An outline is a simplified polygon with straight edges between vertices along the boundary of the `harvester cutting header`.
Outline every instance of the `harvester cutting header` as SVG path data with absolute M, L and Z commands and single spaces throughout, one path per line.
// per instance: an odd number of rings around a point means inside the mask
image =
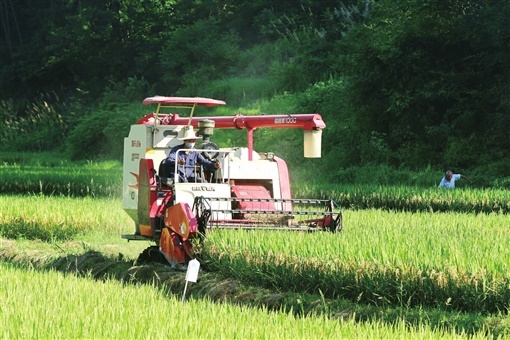
M 321 134 L 326 125 L 319 114 L 249 115 L 194 117 L 196 106 L 214 107 L 227 104 L 223 101 L 206 98 L 172 97 L 157 96 L 144 99 L 143 104 L 157 104 L 156 110 L 140 119 L 131 129 L 124 143 L 123 208 L 135 222 L 135 234 L 122 236 L 129 240 L 150 240 L 157 244 L 141 253 L 141 258 L 163 256 L 172 265 L 185 264 L 194 257 L 190 240 L 216 228 L 298 230 L 321 230 L 338 231 L 342 228 L 340 211 L 334 200 L 292 199 L 288 168 L 285 161 L 271 153 L 254 152 L 254 131 L 259 128 L 298 128 L 304 130 L 304 157 L 317 158 L 321 156 Z M 216 129 L 239 129 L 247 131 L 247 147 L 221 148 L 210 139 Z M 176 113 L 163 113 L 168 109 L 190 109 L 189 117 L 181 117 Z

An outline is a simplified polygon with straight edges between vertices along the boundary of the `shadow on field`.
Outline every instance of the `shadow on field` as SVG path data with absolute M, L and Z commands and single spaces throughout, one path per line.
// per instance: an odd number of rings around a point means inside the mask
M 448 312 L 433 310 L 425 311 L 421 309 L 381 307 L 355 304 L 349 301 L 326 299 L 322 296 L 289 291 L 284 292 L 251 286 L 229 278 L 219 276 L 218 274 L 201 270 L 197 283 L 188 285 L 187 299 L 206 299 L 254 307 L 264 307 L 270 310 L 291 313 L 295 315 L 326 315 L 340 321 L 352 320 L 359 322 L 376 320 L 383 323 L 394 324 L 404 319 L 410 327 L 423 324 L 425 314 L 427 319 L 426 323 L 433 327 L 439 327 L 465 335 L 484 330 L 489 331 L 493 337 L 510 335 L 510 330 L 507 318 Z M 9 262 L 23 268 L 29 268 L 43 271 L 52 270 L 98 280 L 114 279 L 129 284 L 141 283 L 154 285 L 169 295 L 181 297 L 184 289 L 186 273 L 163 264 L 153 264 L 137 265 L 134 261 L 125 259 L 121 253 L 115 257 L 106 255 L 97 251 L 90 250 L 80 254 L 70 254 L 62 256 L 44 254 L 34 251 L 21 251 L 12 244 L 0 250 L 0 261 Z M 207 264 L 203 263 L 201 268 L 207 268 Z

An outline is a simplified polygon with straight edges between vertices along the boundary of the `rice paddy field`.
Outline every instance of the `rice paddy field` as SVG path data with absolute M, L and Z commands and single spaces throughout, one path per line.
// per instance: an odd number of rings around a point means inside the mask
M 134 232 L 133 223 L 122 209 L 120 195 L 121 167 L 113 162 L 77 164 L 65 162 L 10 160 L 0 166 L 0 338 L 5 339 L 34 338 L 256 338 L 443 339 L 510 339 L 510 194 L 505 188 L 444 190 L 432 188 L 410 187 L 296 184 L 293 188 L 296 197 L 334 198 L 343 208 L 343 230 L 338 233 L 300 233 L 269 231 L 239 231 L 213 230 L 196 248 L 201 267 L 198 283 L 190 283 L 183 303 L 184 273 L 158 263 L 142 265 L 136 262 L 138 254 L 150 244 L 143 242 L 126 242 L 119 235 Z

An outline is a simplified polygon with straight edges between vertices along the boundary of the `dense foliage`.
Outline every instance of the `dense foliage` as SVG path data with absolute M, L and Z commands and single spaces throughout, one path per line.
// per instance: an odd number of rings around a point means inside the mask
M 324 161 L 314 167 L 342 169 L 353 165 L 384 164 L 399 168 L 417 169 L 430 165 L 440 171 L 447 167 L 504 176 L 510 173 L 510 37 L 510 2 L 497 0 L 428 0 L 422 1 L 358 0 L 321 1 L 317 0 L 258 1 L 134 0 L 82 0 L 20 1 L 0 0 L 0 76 L 0 118 L 3 128 L 0 134 L 0 150 L 38 151 L 60 149 L 77 160 L 98 157 L 120 159 L 123 140 L 131 123 L 149 110 L 139 104 L 144 97 L 155 95 L 209 96 L 224 100 L 241 111 L 286 113 L 321 112 L 328 126 L 323 137 Z M 260 134 L 261 146 L 269 145 L 275 136 L 293 142 L 296 138 L 292 132 L 280 131 Z M 281 151 L 293 166 L 300 163 L 299 148 L 290 146 Z M 219 143 L 229 143 L 218 134 Z

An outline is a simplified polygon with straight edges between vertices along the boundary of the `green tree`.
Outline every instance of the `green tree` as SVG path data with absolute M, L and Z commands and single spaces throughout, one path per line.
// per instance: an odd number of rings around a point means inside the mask
M 500 106 L 504 96 L 501 91 L 507 87 L 508 77 L 500 75 L 508 63 L 508 25 L 503 23 L 508 15 L 509 2 L 483 1 L 440 1 L 436 0 L 399 2 L 381 0 L 374 8 L 367 24 L 356 26 L 338 47 L 344 55 L 342 66 L 350 77 L 351 107 L 356 116 L 356 126 L 361 133 L 360 140 L 367 144 L 375 131 L 393 151 L 393 163 L 397 165 L 422 166 L 428 163 L 441 164 L 451 143 L 470 139 L 477 147 L 470 147 L 471 152 L 482 151 L 487 144 L 486 134 L 490 131 L 500 131 L 498 127 L 509 108 Z M 480 18 L 493 18 L 493 24 L 487 27 Z M 484 40 L 485 35 L 495 37 L 490 40 Z M 509 138 L 499 134 L 501 141 Z M 476 28 L 469 24 L 479 21 Z M 471 156 L 465 162 L 475 161 Z
M 206 19 L 199 20 L 188 26 L 183 26 L 170 32 L 167 40 L 159 56 L 160 65 L 162 72 L 161 76 L 168 93 L 174 93 L 179 89 L 185 86 L 184 94 L 196 96 L 210 80 L 227 76 L 230 70 L 235 67 L 239 54 L 239 39 L 235 33 L 223 31 L 219 22 L 216 18 L 211 17 Z
M 22 97 L 33 97 L 39 93 L 54 90 L 60 93 L 72 94 L 76 87 L 97 97 L 107 84 L 135 76 L 143 76 L 151 81 L 159 76 L 159 71 L 155 67 L 163 32 L 172 29 L 172 19 L 174 15 L 171 1 L 157 0 L 108 0 L 102 1 L 88 0 L 20 1 L 2 0 L 0 7 L 2 18 L 7 21 L 2 27 L 3 35 L 9 38 L 7 43 L 2 45 L 1 55 L 3 60 L 1 68 L 1 87 L 3 96 Z

